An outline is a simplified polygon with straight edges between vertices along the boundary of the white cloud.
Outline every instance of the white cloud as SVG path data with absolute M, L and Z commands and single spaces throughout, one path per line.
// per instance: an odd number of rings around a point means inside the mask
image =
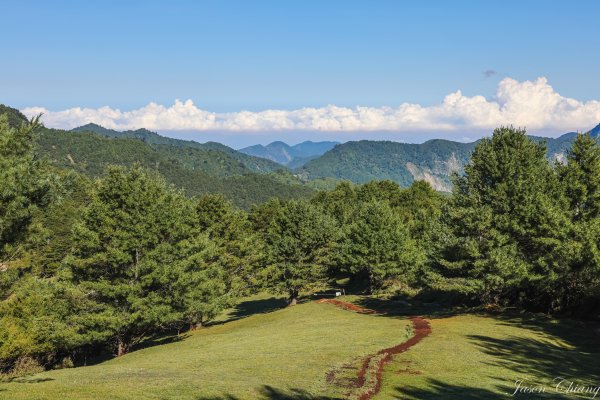
M 204 131 L 211 130 L 223 130 L 232 132 L 298 130 L 310 130 L 335 132 L 346 131 L 395 131 L 399 132 L 488 130 L 501 125 L 512 125 L 526 128 L 532 132 L 547 129 L 555 132 L 588 128 L 600 122 L 600 101 L 595 100 L 584 102 L 562 96 L 549 85 L 546 78 L 541 77 L 533 81 L 520 82 L 507 77 L 499 83 L 495 97 L 489 100 L 482 96 L 465 97 L 460 91 L 447 95 L 440 104 L 428 107 L 417 104 L 404 103 L 397 107 L 361 107 L 349 108 L 332 105 L 320 108 L 305 108 L 294 110 L 267 110 L 259 112 L 244 111 L 227 113 L 216 113 L 200 109 L 191 100 L 177 101 L 169 107 L 153 103 L 132 111 L 123 111 L 108 107 L 94 108 L 73 108 L 61 111 L 50 111 L 41 107 L 33 107 L 22 110 L 29 117 L 43 112 L 43 122 L 50 127 L 68 129 L 93 122 L 108 128 L 121 130 L 143 128 L 159 131 L 190 130 Z

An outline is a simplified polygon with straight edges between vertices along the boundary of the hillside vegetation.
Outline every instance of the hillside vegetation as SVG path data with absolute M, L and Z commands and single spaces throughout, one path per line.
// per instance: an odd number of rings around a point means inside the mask
M 451 176 L 455 172 L 462 174 L 477 143 L 465 143 L 436 139 L 420 144 L 414 144 L 384 141 L 360 141 L 341 144 L 321 156 L 308 161 L 295 172 L 304 179 L 331 178 L 348 180 L 357 183 L 363 183 L 373 180 L 389 179 L 406 188 L 416 180 L 425 180 L 437 190 L 447 192 L 452 191 Z M 530 137 L 536 142 L 546 142 L 547 156 L 551 161 L 557 160 L 564 162 L 568 151 L 577 135 L 574 131 L 555 138 Z M 600 124 L 589 132 L 592 137 L 597 137 L 600 133 Z
M 37 140 L 40 155 L 49 159 L 53 165 L 93 177 L 100 176 L 109 165 L 130 166 L 136 164 L 158 171 L 170 183 L 184 190 L 190 196 L 212 193 L 221 193 L 237 206 L 245 209 L 274 197 L 285 199 L 304 198 L 310 196 L 314 190 L 290 175 L 284 180 L 278 170 L 285 167 L 271 161 L 237 152 L 229 147 L 216 143 L 199 144 L 195 142 L 166 138 L 144 129 L 122 132 L 106 129 L 94 124 L 90 124 L 71 131 L 43 128 L 38 129 Z M 4 107 L 0 112 L 6 113 L 12 126 L 16 126 L 26 121 L 25 117 L 17 110 Z
M 192 141 L 171 138 L 162 136 L 146 129 L 141 129 L 125 131 L 118 131 L 102 127 L 96 124 L 88 124 L 86 125 L 72 129 L 71 132 L 91 132 L 103 136 L 114 138 L 136 139 L 140 140 L 154 148 L 163 149 L 170 149 L 171 155 L 177 159 L 180 157 L 186 158 L 195 157 L 202 154 L 202 152 L 210 154 L 212 152 L 222 159 L 216 161 L 222 163 L 237 164 L 244 167 L 244 172 L 252 172 L 267 173 L 275 171 L 282 167 L 275 162 L 236 151 L 222 144 L 214 142 L 200 143 Z M 211 162 L 211 156 L 204 156 L 203 162 Z M 181 148 L 188 149 L 187 155 Z M 211 173 L 214 171 L 208 170 L 206 172 Z
M 383 141 L 366 141 L 350 142 L 339 145 L 322 156 L 310 161 L 297 172 L 306 179 L 310 179 L 332 177 L 338 179 L 346 179 L 356 183 L 364 183 L 374 180 L 386 179 L 394 181 L 405 187 L 409 186 L 414 180 L 427 180 L 436 190 L 445 191 L 451 191 L 450 177 L 453 172 L 461 172 L 468 161 L 475 144 L 471 143 L 467 144 L 443 140 L 434 140 L 419 144 L 411 144 Z

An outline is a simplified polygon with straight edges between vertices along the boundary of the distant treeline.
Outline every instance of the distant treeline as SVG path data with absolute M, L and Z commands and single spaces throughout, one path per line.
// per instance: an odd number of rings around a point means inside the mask
M 463 176 L 454 176 L 454 193 L 444 197 L 421 180 L 404 190 L 392 181 L 374 181 L 358 186 L 342 182 L 334 190 L 318 192 L 307 200 L 272 199 L 243 211 L 218 193 L 192 197 L 166 182 L 161 170 L 138 164 L 110 167 L 92 177 L 52 165 L 37 155 L 35 136 L 40 132 L 39 122 L 15 123 L 0 115 L 0 367 L 6 379 L 36 369 L 71 365 L 91 355 L 106 353 L 120 355 L 158 334 L 199 328 L 241 297 L 264 289 L 285 294 L 294 305 L 302 295 L 328 287 L 340 276 L 347 276 L 365 292 L 418 296 L 436 301 L 448 300 L 462 304 L 508 306 L 547 312 L 579 313 L 597 318 L 600 298 L 600 147 L 590 135 L 578 135 L 564 165 L 549 163 L 543 143 L 531 141 L 521 129 L 500 128 L 477 145 Z

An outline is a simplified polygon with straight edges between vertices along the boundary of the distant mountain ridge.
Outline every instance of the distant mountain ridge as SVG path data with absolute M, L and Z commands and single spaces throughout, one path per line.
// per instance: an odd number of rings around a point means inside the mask
M 354 141 L 341 144 L 318 158 L 311 160 L 296 172 L 303 179 L 333 178 L 349 180 L 355 183 L 364 183 L 375 179 L 379 180 L 384 179 L 392 180 L 403 186 L 408 186 L 415 180 L 427 180 L 436 190 L 447 191 L 451 190 L 450 176 L 455 172 L 461 172 L 468 161 L 470 154 L 477 143 L 462 143 L 439 139 L 434 139 L 421 144 L 413 144 L 385 141 Z
M 373 180 L 389 179 L 408 187 L 414 180 L 426 180 L 438 191 L 452 190 L 450 177 L 454 172 L 462 173 L 477 142 L 465 143 L 437 139 L 418 144 L 383 141 L 354 141 L 341 144 L 334 142 L 304 142 L 291 147 L 283 142 L 274 142 L 266 146 L 258 145 L 245 148 L 238 151 L 217 142 L 201 143 L 165 137 L 146 129 L 131 130 L 120 132 L 92 123 L 67 131 L 44 128 L 38 140 L 43 154 L 47 156 L 58 166 L 71 168 L 92 176 L 100 174 L 107 164 L 129 165 L 135 162 L 159 170 L 170 181 L 193 195 L 213 191 L 228 194 L 242 207 L 248 207 L 257 199 L 266 199 L 279 193 L 287 193 L 284 197 L 306 196 L 313 189 L 299 185 L 299 178 L 316 188 L 321 183 L 329 185 L 340 179 L 361 183 Z M 556 138 L 531 136 L 532 140 L 546 141 L 548 158 L 563 162 L 577 132 L 568 132 Z M 0 104 L 0 114 L 8 114 L 10 124 L 18 124 L 27 119 L 17 110 Z M 600 123 L 588 132 L 594 137 L 600 137 Z M 252 193 L 243 192 L 252 185 Z
M 68 131 L 43 127 L 39 129 L 36 140 L 39 154 L 53 165 L 61 169 L 71 170 L 84 175 L 94 177 L 101 175 L 108 165 L 130 166 L 137 164 L 160 173 L 167 182 L 185 191 L 188 195 L 193 196 L 209 193 L 221 193 L 239 207 L 249 209 L 252 205 L 264 202 L 271 198 L 294 199 L 309 197 L 315 190 L 303 183 L 282 166 L 272 161 L 243 154 L 218 143 L 199 143 L 162 137 L 156 133 L 143 129 L 132 131 L 118 132 L 93 124 Z M 9 124 L 16 127 L 28 120 L 19 110 L 0 105 L 0 114 L 7 115 Z
M 163 136 L 143 128 L 135 130 L 119 131 L 105 128 L 93 123 L 91 123 L 72 129 L 71 132 L 91 132 L 100 135 L 113 138 L 124 138 L 140 140 L 149 145 L 154 147 L 161 146 L 171 153 L 186 153 L 182 148 L 186 148 L 195 149 L 203 151 L 216 151 L 224 153 L 238 162 L 249 170 L 245 172 L 270 173 L 283 167 L 275 162 L 261 157 L 257 157 L 240 152 L 233 149 L 220 143 L 212 142 L 201 143 L 193 141 L 171 138 Z M 173 149 L 168 149 L 168 146 L 173 146 Z
M 265 158 L 294 169 L 303 165 L 310 160 L 323 154 L 335 147 L 339 143 L 330 141 L 315 142 L 307 141 L 291 146 L 281 141 L 277 141 L 266 145 L 255 145 L 240 149 L 240 152 L 253 156 Z
M 419 144 L 414 144 L 385 141 L 354 141 L 340 144 L 323 155 L 308 162 L 296 171 L 297 175 L 306 180 L 326 178 L 343 179 L 358 183 L 364 183 L 374 179 L 390 179 L 404 186 L 408 186 L 415 180 L 426 180 L 438 191 L 451 191 L 451 175 L 455 172 L 462 173 L 477 142 L 463 143 L 439 139 L 435 139 Z M 533 140 L 546 142 L 548 158 L 552 160 L 564 161 L 566 153 L 577 133 L 569 132 L 557 138 L 550 138 L 531 136 Z M 600 135 L 600 124 L 588 132 L 596 138 Z

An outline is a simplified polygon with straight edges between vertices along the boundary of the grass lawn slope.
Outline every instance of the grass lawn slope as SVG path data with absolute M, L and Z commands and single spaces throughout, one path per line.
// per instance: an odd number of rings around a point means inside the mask
M 339 309 L 331 305 L 312 302 L 263 314 L 257 314 L 242 318 L 245 310 L 251 312 L 254 305 L 268 305 L 270 300 L 259 299 L 241 304 L 240 309 L 230 314 L 230 320 L 194 332 L 183 340 L 136 351 L 122 357 L 92 366 L 51 371 L 0 385 L 0 399 L 213 399 L 312 398 L 318 396 L 344 397 L 345 389 L 327 382 L 327 373 L 333 368 L 349 364 L 359 365 L 362 357 L 382 349 L 405 341 L 410 333 L 408 321 L 398 318 L 386 318 L 359 314 Z
M 382 390 L 374 399 L 487 399 L 555 399 L 594 398 L 594 394 L 587 393 L 581 394 L 564 392 L 572 382 L 577 386 L 600 387 L 600 332 L 597 325 L 565 320 L 557 321 L 525 314 L 518 317 L 463 315 L 444 318 L 430 318 L 432 333 L 420 343 L 405 353 L 398 355 L 384 369 Z M 545 393 L 527 393 L 527 387 L 544 388 Z M 559 377 L 566 379 L 557 392 L 556 386 L 560 380 L 552 381 Z M 522 390 L 516 393 L 516 381 L 521 381 Z

